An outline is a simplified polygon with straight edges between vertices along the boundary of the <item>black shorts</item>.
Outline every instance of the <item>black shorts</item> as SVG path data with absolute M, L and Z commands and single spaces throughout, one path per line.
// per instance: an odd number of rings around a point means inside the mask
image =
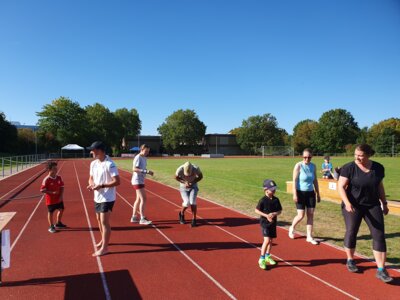
M 276 222 L 272 222 L 274 223 L 260 223 L 261 227 L 262 234 L 264 237 L 275 238 L 277 237 Z
M 115 201 L 111 201 L 113 202 L 107 202 L 97 203 L 96 201 L 95 206 L 96 213 L 105 213 L 109 211 L 111 212 L 113 208 Z
M 301 191 L 297 190 L 297 198 L 298 200 L 296 204 L 296 208 L 299 210 L 305 210 L 305 207 L 310 208 L 315 208 L 316 206 L 316 198 L 315 191 Z
M 47 206 L 48 210 L 48 212 L 52 213 L 53 212 L 56 210 L 64 210 L 64 203 L 62 202 L 59 203 L 50 205 Z

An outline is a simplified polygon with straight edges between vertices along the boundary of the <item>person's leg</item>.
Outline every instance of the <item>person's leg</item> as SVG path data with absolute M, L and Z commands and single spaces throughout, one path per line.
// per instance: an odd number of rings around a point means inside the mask
M 96 245 L 97 248 L 101 247 L 103 245 L 103 241 L 102 237 L 103 235 L 102 231 L 103 229 L 101 224 L 101 220 L 100 213 L 98 212 L 96 213 L 96 217 L 98 224 L 98 226 L 101 238 L 99 242 Z
M 64 209 L 58 209 L 57 218 L 57 224 L 63 223 L 61 222 L 64 211 Z
M 195 187 L 193 188 L 192 188 L 189 194 L 189 199 L 191 207 L 192 215 L 192 226 L 196 226 L 197 208 L 196 198 L 197 198 L 198 189 L 199 188 Z
M 112 212 L 108 211 L 106 212 L 98 214 L 100 215 L 100 220 L 102 231 L 101 229 L 102 237 L 102 244 L 100 248 L 100 249 L 93 253 L 93 256 L 100 256 L 108 253 L 108 246 L 111 234 L 110 217 L 111 213 Z
M 306 228 L 307 232 L 307 240 L 313 240 L 313 224 L 314 212 L 314 208 L 308 208 L 308 207 L 306 208 L 307 222 Z
M 363 216 L 363 212 L 355 207 L 353 212 L 348 212 L 342 203 L 342 213 L 344 218 L 346 229 L 344 240 L 344 247 L 347 258 L 347 264 L 346 262 L 347 269 L 351 272 L 357 272 L 358 269 L 354 261 L 354 256 L 356 245 L 356 241 L 357 235 Z
M 186 223 L 185 222 L 184 214 L 188 207 L 190 202 L 189 197 L 189 192 L 185 190 L 181 189 L 183 190 L 180 190 L 181 197 L 183 202 L 182 203 L 182 208 L 180 212 L 179 213 L 179 222 L 182 224 Z
M 270 253 L 271 246 L 270 239 L 269 237 L 264 237 L 262 246 L 261 247 L 261 257 L 265 257 L 266 252 L 267 253 Z
M 50 212 L 49 210 L 48 214 L 48 218 L 49 226 L 53 226 L 54 224 L 54 222 L 53 211 Z
M 141 194 L 139 189 L 137 189 L 136 191 L 135 189 L 136 195 L 136 199 L 133 206 L 132 217 L 136 217 L 138 211 L 139 205 L 141 201 Z
M 146 193 L 144 188 L 140 188 L 142 189 L 137 190 L 137 193 L 139 197 L 139 212 L 141 216 L 141 219 L 145 218 L 145 213 L 146 197 Z
M 289 237 L 293 239 L 294 239 L 294 234 L 295 228 L 300 221 L 304 218 L 305 214 L 305 210 L 303 209 L 297 209 L 297 214 L 294 218 L 292 222 L 292 224 L 289 229 Z

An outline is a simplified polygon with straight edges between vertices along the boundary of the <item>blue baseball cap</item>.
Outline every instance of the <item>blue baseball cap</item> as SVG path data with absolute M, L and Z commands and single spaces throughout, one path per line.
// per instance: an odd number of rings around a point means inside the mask
M 276 190 L 277 185 L 276 184 L 272 179 L 268 179 L 264 180 L 263 186 L 264 190 L 267 189 L 272 191 Z

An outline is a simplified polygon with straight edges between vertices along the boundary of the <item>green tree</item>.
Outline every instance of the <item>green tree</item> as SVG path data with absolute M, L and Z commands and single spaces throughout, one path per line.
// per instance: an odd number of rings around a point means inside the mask
M 158 132 L 161 134 L 164 148 L 169 152 L 174 151 L 184 152 L 188 151 L 198 153 L 201 148 L 201 143 L 206 131 L 206 126 L 198 117 L 194 110 L 178 110 L 174 112 L 166 118 L 165 122 L 158 127 Z
M 295 153 L 300 153 L 306 148 L 313 148 L 312 141 L 312 137 L 313 133 L 316 129 L 318 126 L 318 122 L 308 119 L 306 120 L 300 121 L 300 122 L 296 124 L 293 130 L 293 146 Z
M 12 154 L 16 149 L 17 141 L 18 141 L 17 128 L 8 121 L 6 119 L 6 115 L 2 112 L 0 112 L 0 152 Z
M 93 104 L 85 107 L 87 123 L 88 137 L 90 141 L 100 140 L 104 142 L 107 146 L 111 147 L 119 145 L 119 138 L 123 130 L 121 124 L 113 113 L 107 108 L 103 105 L 98 103 Z
M 41 131 L 40 135 L 44 136 L 47 134 L 53 135 L 60 146 L 65 145 L 70 143 L 83 144 L 83 145 L 87 144 L 86 139 L 86 111 L 80 107 L 79 103 L 73 101 L 65 97 L 60 97 L 60 98 L 53 100 L 51 104 L 47 104 L 43 106 L 42 111 L 37 112 L 39 119 L 38 123 Z
M 285 136 L 287 136 L 287 132 L 283 129 L 279 128 L 275 117 L 268 113 L 267 114 L 254 116 L 249 117 L 247 120 L 243 120 L 240 128 L 236 131 L 237 137 L 237 141 L 241 148 L 246 151 L 250 153 L 255 154 L 259 153 L 261 146 L 285 146 Z
M 341 153 L 345 151 L 346 145 L 355 143 L 359 134 L 360 130 L 351 113 L 343 109 L 335 109 L 323 113 L 318 122 L 318 126 L 312 136 L 312 144 L 315 152 L 322 153 Z
M 138 113 L 136 109 L 129 110 L 125 108 L 121 108 L 123 109 L 118 109 L 113 113 L 120 124 L 121 130 L 119 134 L 119 145 L 121 149 L 126 149 L 126 144 L 128 140 L 132 140 L 140 133 L 141 129 L 141 121 Z
M 368 132 L 367 142 L 373 146 L 375 150 L 380 153 L 392 153 L 392 147 L 394 144 L 394 152 L 398 153 L 400 149 L 400 118 L 391 118 L 382 121 L 372 126 L 371 127 Z
M 35 133 L 32 129 L 26 128 L 19 128 L 18 131 L 18 153 L 21 154 L 30 154 L 35 153 L 35 149 L 37 140 L 36 141 Z

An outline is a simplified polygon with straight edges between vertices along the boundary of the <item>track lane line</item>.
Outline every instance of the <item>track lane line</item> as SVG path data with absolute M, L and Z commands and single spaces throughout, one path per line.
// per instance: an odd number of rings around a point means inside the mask
M 355 296 L 326 281 L 321 278 L 306 271 L 301 268 L 294 265 L 275 255 L 272 255 L 276 258 L 287 265 L 301 272 L 314 279 L 335 290 L 347 296 L 352 299 L 360 299 Z M 206 222 L 211 225 L 239 240 L 257 249 L 261 250 L 260 248 L 250 242 L 223 228 L 217 225 L 210 223 L 205 219 L 198 214 L 197 215 L 198 217 Z M 150 193 L 168 203 L 180 209 L 180 206 L 162 196 L 147 189 L 146 191 Z M 127 178 L 121 177 L 126 181 L 131 182 Z M 122 170 L 124 171 L 129 174 L 129 171 Z M 213 204 L 220 205 L 215 203 Z M 159 184 L 161 183 L 156 182 Z M 121 195 L 120 196 L 122 199 Z
M 150 225 L 162 236 L 182 255 L 200 271 L 210 280 L 223 292 L 231 299 L 232 299 L 236 300 L 237 298 L 231 293 L 220 283 L 210 274 L 197 263 L 177 245 L 161 230 L 156 226 L 156 225 L 152 224 Z M 117 191 L 118 196 L 126 203 L 133 209 L 133 205 L 124 197 L 118 192 Z
M 73 162 L 74 169 L 82 201 L 88 225 L 91 238 L 94 251 L 96 251 L 96 244 L 94 235 L 93 230 L 86 205 L 79 180 L 79 177 L 76 168 L 75 162 Z M 105 295 L 105 296 L 107 300 L 112 300 L 110 292 L 106 279 L 105 275 L 100 256 L 96 256 L 96 258 L 101 278 Z

